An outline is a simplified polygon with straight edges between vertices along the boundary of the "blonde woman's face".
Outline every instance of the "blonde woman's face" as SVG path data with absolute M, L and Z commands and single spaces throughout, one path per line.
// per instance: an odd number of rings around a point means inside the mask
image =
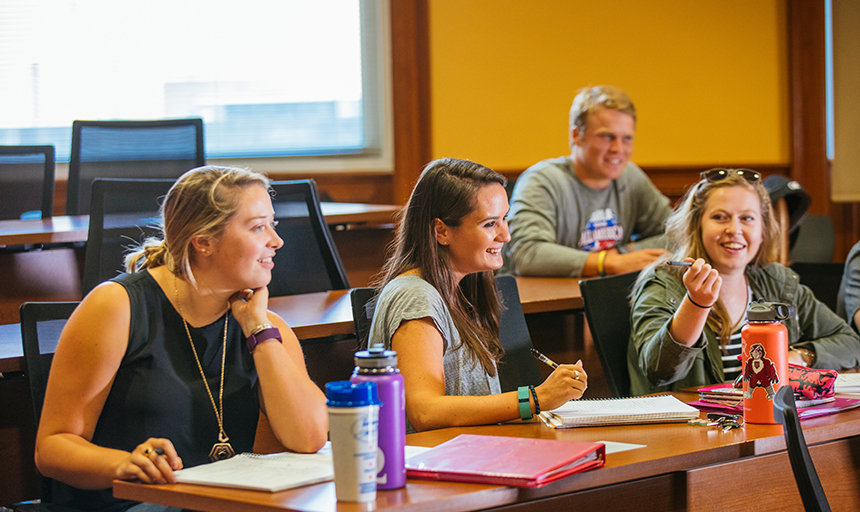
M 763 220 L 759 195 L 743 186 L 717 188 L 712 191 L 706 203 L 701 226 L 703 245 L 713 266 L 723 275 L 742 273 L 747 265 L 756 257 L 761 246 L 763 235 Z
M 274 265 L 272 260 L 276 250 L 283 246 L 284 242 L 275 232 L 274 211 L 271 199 L 265 187 L 253 185 L 243 188 L 239 195 L 239 210 L 227 226 L 223 234 L 211 244 L 211 262 L 217 266 L 226 281 L 225 285 L 236 290 L 249 288 L 254 289 L 268 285 Z

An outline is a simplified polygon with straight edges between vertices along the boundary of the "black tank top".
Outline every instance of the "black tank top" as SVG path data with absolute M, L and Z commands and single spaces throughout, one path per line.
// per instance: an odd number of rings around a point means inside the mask
M 173 443 L 186 468 L 209 462 L 208 456 L 213 444 L 218 442 L 219 429 L 212 403 L 204 385 L 180 316 L 149 272 L 145 270 L 134 274 L 123 274 L 111 280 L 124 286 L 130 298 L 131 314 L 129 344 L 97 424 L 92 441 L 96 445 L 130 451 L 150 437 L 167 438 Z M 245 347 L 245 338 L 237 321 L 227 312 L 228 318 L 223 406 L 225 431 L 236 453 L 252 451 L 259 411 L 256 372 L 251 355 Z M 224 316 L 211 324 L 200 328 L 189 328 L 212 394 L 217 405 L 220 386 Z M 84 510 L 121 510 L 135 503 L 114 499 L 111 490 L 85 491 L 54 481 L 52 502 Z

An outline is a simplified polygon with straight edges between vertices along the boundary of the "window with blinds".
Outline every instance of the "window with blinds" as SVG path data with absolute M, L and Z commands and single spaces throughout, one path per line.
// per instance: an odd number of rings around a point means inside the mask
M 124 1 L 108 0 L 0 0 L 0 145 L 54 144 L 58 161 L 68 160 L 72 120 L 145 119 L 203 117 L 207 160 L 271 157 L 281 161 L 304 156 L 380 157 L 386 150 L 386 22 L 385 3 L 377 0 L 250 0 L 246 2 L 171 0 Z

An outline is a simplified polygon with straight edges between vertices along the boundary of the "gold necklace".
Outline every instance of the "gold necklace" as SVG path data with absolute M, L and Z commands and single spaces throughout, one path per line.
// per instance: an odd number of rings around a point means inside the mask
M 223 398 L 225 369 L 226 351 L 227 331 L 229 315 L 229 309 L 225 316 L 225 322 L 223 339 L 221 373 L 219 399 L 220 410 L 216 405 L 207 380 L 193 342 L 187 322 L 184 316 L 181 304 L 179 300 L 179 296 L 177 284 L 178 279 L 174 273 L 174 288 L 176 304 L 181 317 L 199 370 L 204 384 L 211 401 L 218 422 L 219 430 L 219 442 L 214 444 L 212 450 L 210 451 L 209 458 L 212 462 L 233 457 L 235 453 L 223 428 Z

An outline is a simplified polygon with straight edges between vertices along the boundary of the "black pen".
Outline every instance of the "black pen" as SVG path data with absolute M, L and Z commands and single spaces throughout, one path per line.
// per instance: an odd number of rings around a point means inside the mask
M 687 267 L 692 266 L 693 262 L 681 261 L 668 261 L 664 264 L 672 266 L 682 266 Z
M 537 350 L 531 347 L 531 352 L 534 357 L 540 361 L 546 364 L 552 368 L 555 369 L 559 367 L 559 365 Z

